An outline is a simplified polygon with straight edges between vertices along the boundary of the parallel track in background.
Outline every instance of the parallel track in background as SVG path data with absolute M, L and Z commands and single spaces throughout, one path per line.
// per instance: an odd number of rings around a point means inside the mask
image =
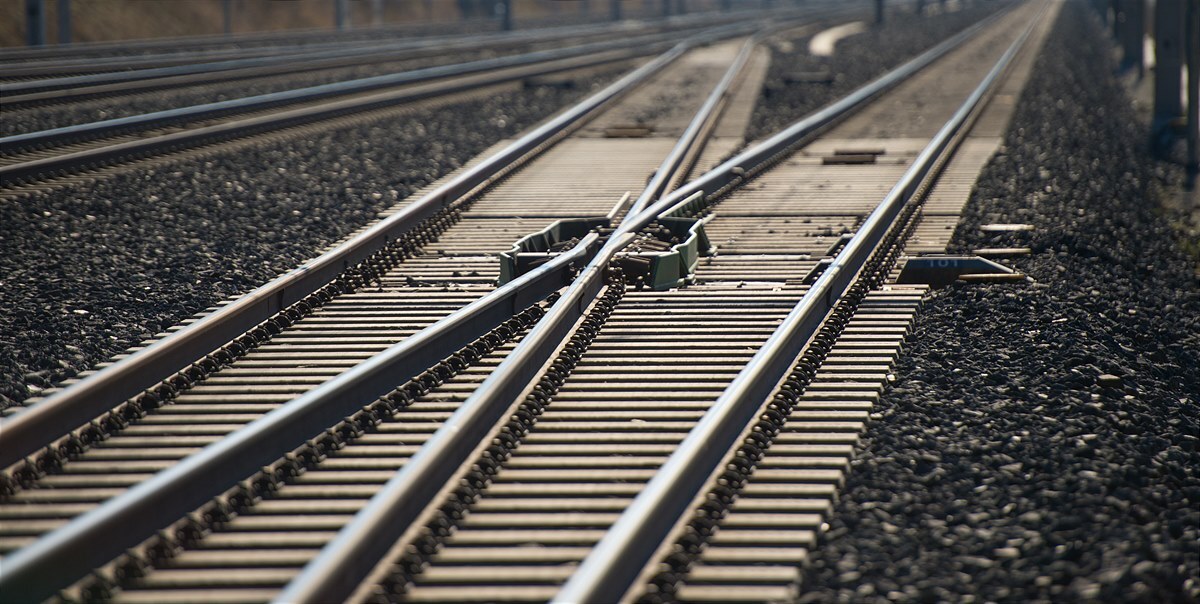
M 161 40 L 149 39 L 114 42 L 77 43 L 67 46 L 56 45 L 31 48 L 0 48 L 0 80 L 5 80 L 4 74 L 28 67 L 31 76 L 64 73 L 72 74 L 148 68 L 226 59 L 285 54 L 301 51 L 376 45 L 401 39 L 415 38 L 421 42 L 436 43 L 455 39 L 523 36 L 527 34 L 550 33 L 555 30 L 583 32 L 610 28 L 615 24 L 605 20 L 570 23 L 570 19 L 539 19 L 521 23 L 522 27 L 512 32 L 499 31 L 499 21 L 490 18 L 476 21 L 394 26 L 346 31 L 317 30 L 198 36 Z M 674 27 L 705 21 L 725 21 L 739 14 L 690 13 L 662 19 L 659 10 L 644 14 L 634 11 L 625 16 L 635 26 L 645 23 L 655 26 Z M 82 67 L 90 68 L 82 71 L 69 70 Z
M 632 48 L 625 39 L 615 44 L 606 42 L 452 66 L 446 66 L 377 78 L 363 79 L 107 121 L 0 139 L 4 146 L 0 164 L 0 174 L 15 192 L 23 182 L 29 189 L 60 176 L 184 150 L 193 147 L 255 136 L 277 130 L 446 96 L 481 91 L 530 79 L 642 60 L 677 43 L 689 46 L 749 33 L 759 26 L 752 22 L 741 22 L 682 35 L 671 33 L 638 38 Z
M 657 22 L 635 22 L 625 25 L 587 26 L 503 33 L 483 36 L 475 35 L 357 44 L 332 44 L 325 47 L 300 47 L 266 55 L 250 52 L 250 56 L 166 66 L 126 66 L 111 72 L 80 76 L 46 77 L 42 79 L 0 84 L 0 93 L 6 97 L 5 111 L 14 119 L 20 119 L 20 112 L 62 104 L 202 86 L 208 87 L 252 79 L 255 86 L 274 83 L 285 84 L 300 73 L 307 78 L 324 75 L 330 82 L 355 79 L 354 70 L 374 66 L 379 73 L 397 72 L 397 68 L 386 68 L 387 63 L 400 66 L 400 71 L 429 65 L 454 63 L 443 59 L 459 54 L 476 55 L 480 58 L 572 46 L 611 39 L 652 34 L 672 34 L 682 37 L 713 25 L 712 19 L 672 24 Z M 239 96 L 236 89 L 216 89 L 209 96 Z M 43 66 L 27 68 L 49 75 L 56 70 Z M 0 65 L 0 81 L 9 73 L 19 72 Z

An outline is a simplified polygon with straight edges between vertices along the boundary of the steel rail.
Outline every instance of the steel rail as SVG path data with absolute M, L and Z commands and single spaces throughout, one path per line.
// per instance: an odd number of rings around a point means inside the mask
M 347 48 L 346 43 L 333 43 L 300 47 L 293 51 L 254 57 L 228 59 L 219 61 L 137 69 L 6 83 L 0 83 L 0 94 L 4 95 L 9 103 L 20 101 L 22 96 L 36 92 L 60 91 L 81 86 L 122 83 L 215 72 L 223 72 L 248 68 L 301 63 L 298 68 L 340 59 L 401 51 L 444 51 L 478 47 L 488 44 L 510 45 L 549 41 L 578 36 L 605 33 L 614 29 L 595 26 L 584 28 L 554 28 L 550 30 L 519 32 L 494 32 L 482 34 L 423 38 L 384 43 L 372 41 Z M 100 60 L 80 64 L 94 66 L 105 62 Z M 408 57 L 393 56 L 392 61 Z
M 595 42 L 568 48 L 538 51 L 512 56 L 478 60 L 464 63 L 423 68 L 394 74 L 389 74 L 258 95 L 70 126 L 0 138 L 0 149 L 7 153 L 22 149 L 39 148 L 62 142 L 75 142 L 84 138 L 93 138 L 166 124 L 184 122 L 300 102 L 310 102 L 343 95 L 363 93 L 390 87 L 414 84 L 592 55 L 618 49 L 630 49 L 630 41 L 652 48 L 675 42 L 669 34 L 653 34 L 629 40 Z M 29 171 L 17 169 L 28 164 L 0 167 L 0 177 L 17 178 L 20 173 Z M 653 54 L 649 49 L 643 54 Z
M 111 78 L 112 82 L 99 82 L 46 87 L 28 85 L 34 82 L 19 82 L 27 88 L 17 93 L 0 90 L 10 110 L 41 106 L 51 102 L 59 104 L 85 99 L 191 86 L 226 83 L 257 77 L 278 77 L 314 71 L 415 59 L 441 53 L 477 49 L 478 43 L 457 43 L 441 46 L 423 46 L 407 45 L 388 48 L 346 49 L 339 51 L 324 51 L 303 56 L 276 56 L 236 61 L 245 64 L 211 69 L 193 69 L 191 64 L 186 70 L 172 67 L 146 70 L 160 72 L 139 77 Z M 489 48 L 496 49 L 523 43 L 515 40 L 504 45 L 496 44 Z M 113 75 L 130 73 L 115 71 Z M 93 76 L 74 76 L 80 78 Z
M 680 44 L 524 136 L 491 157 L 337 247 L 262 286 L 200 320 L 53 395 L 26 410 L 0 421 L 4 444 L 0 449 L 0 467 L 8 467 L 100 414 L 148 389 L 332 281 L 347 267 L 354 266 L 476 188 L 495 179 L 519 159 L 643 81 L 682 55 L 689 44 Z
M 281 592 L 274 602 L 294 604 L 346 601 L 434 499 L 513 401 L 516 401 L 568 335 L 571 327 L 584 315 L 590 303 L 602 288 L 603 267 L 593 261 L 549 311 L 561 320 L 540 322 L 527 334 L 501 364 L 363 508 Z M 631 215 L 639 212 L 662 193 L 693 148 L 705 142 L 701 134 L 714 118 L 736 77 L 745 66 L 761 35 L 757 34 L 746 43 L 645 187 L 614 236 L 628 242 L 636 231 L 623 225 Z
M 22 47 L 0 49 L 0 61 L 37 61 L 87 53 L 144 49 L 152 51 L 164 49 L 178 49 L 181 45 L 197 49 L 209 49 L 241 45 L 236 51 L 282 48 L 344 45 L 348 41 L 370 41 L 391 34 L 407 35 L 428 28 L 426 24 L 397 24 L 378 29 L 339 32 L 324 28 L 313 28 L 285 31 L 242 33 L 231 36 L 223 34 L 205 34 L 168 39 L 148 39 L 73 43 L 68 46 Z M 728 13 L 696 12 L 664 19 L 654 16 L 626 20 L 621 23 L 648 23 L 655 26 L 699 22 L 728 22 Z M 434 25 L 497 25 L 492 19 L 474 19 L 469 21 L 435 23 Z M 593 25 L 551 25 L 532 28 L 538 30 L 561 29 L 576 27 L 605 27 L 608 23 Z M 439 37 L 491 35 L 496 31 L 452 33 L 436 34 Z M 136 58 L 143 55 L 127 55 L 122 58 Z M 734 14 L 745 14 L 750 11 L 734 11 Z M 762 11 L 755 11 L 755 17 L 762 16 Z M 164 57 L 180 53 L 163 53 Z M 181 52 L 214 52 L 186 50 Z M 251 46 L 260 43 L 264 46 Z
M 729 15 L 709 12 L 663 18 L 656 16 L 629 19 L 619 22 L 608 21 L 570 24 L 552 21 L 513 31 L 503 31 L 492 28 L 467 31 L 426 34 L 417 30 L 427 29 L 427 25 L 392 26 L 369 30 L 364 29 L 349 33 L 318 29 L 295 30 L 252 34 L 197 36 L 168 39 L 148 39 L 120 42 L 89 42 L 33 48 L 0 49 L 0 79 L 27 67 L 34 68 L 62 65 L 63 58 L 79 62 L 67 65 L 84 68 L 93 65 L 111 65 L 131 71 L 144 68 L 140 66 L 199 59 L 221 60 L 283 54 L 328 48 L 344 48 L 349 45 L 368 46 L 395 40 L 395 35 L 415 37 L 411 42 L 419 44 L 459 39 L 486 39 L 554 34 L 571 35 L 576 31 L 585 33 L 615 29 L 651 29 L 664 31 L 668 28 L 690 28 L 730 22 Z M 93 54 L 144 49 L 155 54 Z M 185 49 L 189 41 L 212 37 L 212 44 L 201 44 Z M 739 16 L 761 18 L 761 12 L 739 11 Z M 495 24 L 490 20 L 477 20 L 465 24 Z M 433 25 L 448 25 L 444 22 Z
M 571 251 L 496 290 L 282 406 L 88 512 L 6 558 L 0 580 L 0 592 L 10 601 L 41 601 L 122 553 L 282 456 L 401 384 L 569 282 L 574 274 L 573 266 L 595 249 L 598 236 L 592 233 Z
M 192 66 L 204 64 L 215 70 L 228 63 L 228 67 L 237 67 L 237 62 L 252 66 L 252 61 L 309 55 L 322 50 L 354 49 L 363 52 L 376 48 L 393 47 L 398 50 L 432 48 L 440 44 L 460 44 L 473 39 L 486 41 L 524 36 L 537 36 L 564 27 L 533 31 L 435 35 L 399 42 L 378 38 L 281 46 L 267 46 L 191 52 L 185 51 L 157 54 L 92 57 L 73 55 L 66 61 L 54 58 L 36 59 L 13 63 L 0 63 L 0 78 L 34 77 L 35 78 L 4 83 L 15 87 L 5 92 L 27 92 L 45 85 L 60 88 L 71 85 L 122 81 L 117 75 L 130 76 L 130 80 L 145 79 L 141 76 L 178 75 L 189 71 Z M 572 34 L 559 33 L 556 38 Z
M 99 57 L 71 56 L 66 60 L 51 58 L 0 64 L 0 78 L 7 80 L 5 84 L 49 82 L 63 78 L 79 78 L 122 71 L 134 72 L 147 69 L 170 68 L 189 65 L 204 61 L 212 62 L 270 57 L 285 55 L 288 51 L 282 48 L 267 48 L 259 49 L 242 48 L 220 51 L 207 51 L 192 53 L 182 51 L 169 54 Z
M 100 146 L 0 167 L 0 179 L 15 182 L 30 181 L 70 172 L 81 167 L 95 167 L 188 148 L 210 143 L 242 138 L 325 119 L 474 90 L 529 78 L 631 60 L 648 53 L 664 51 L 669 42 L 640 49 L 622 49 L 494 72 L 463 76 L 450 80 L 407 86 L 397 90 L 326 102 L 317 105 L 281 110 L 190 129 Z
M 292 47 L 310 47 L 376 39 L 395 34 L 407 34 L 427 27 L 423 25 L 393 25 L 381 29 L 340 32 L 326 28 L 312 28 L 263 32 L 249 32 L 232 35 L 220 34 L 206 34 L 166 38 L 148 38 L 120 41 L 73 42 L 69 45 L 56 45 L 37 47 L 13 47 L 0 49 L 0 62 L 29 62 L 53 60 L 61 57 L 84 56 L 88 57 L 137 59 L 147 54 L 115 55 L 111 53 L 132 51 L 145 53 L 156 52 L 161 56 L 197 53 L 228 52 L 280 49 Z M 477 35 L 478 32 L 435 34 L 440 37 Z M 476 20 L 454 25 L 470 25 L 486 21 Z
M 302 46 L 295 50 L 208 62 L 158 66 L 4 83 L 0 83 L 0 95 L 4 96 L 9 110 L 49 101 L 57 103 L 78 99 L 129 93 L 178 86 L 230 81 L 265 75 L 272 76 L 421 57 L 456 50 L 473 50 L 489 44 L 493 48 L 503 48 L 523 44 L 554 42 L 569 38 L 576 43 L 583 38 L 619 34 L 626 36 L 668 32 L 681 35 L 710 26 L 710 21 L 682 23 L 670 28 L 664 23 L 640 21 L 616 26 L 611 23 L 576 26 L 565 26 L 518 32 L 494 32 L 470 35 L 437 36 L 382 44 L 376 40 L 367 40 L 348 49 L 344 43 L 326 43 Z M 0 78 L 28 73 L 67 72 L 96 68 L 98 64 L 128 62 L 129 58 L 115 58 L 110 60 L 100 59 L 73 64 L 44 65 L 13 69 L 0 65 Z M 818 10 L 805 13 L 807 17 L 822 18 L 845 7 L 822 7 Z M 153 65 L 153 60 L 139 57 L 140 61 Z M 410 51 L 402 56 L 392 55 L 398 51 Z
M 720 114 L 733 82 L 746 66 L 754 50 L 766 33 L 760 32 L 745 42 L 736 57 L 688 125 L 678 141 L 661 164 L 636 200 L 627 211 L 627 216 L 636 215 L 667 192 L 673 180 L 685 166 L 685 160 L 703 147 L 708 137 L 702 136 L 716 121 Z
M 1042 13 L 1038 14 L 1015 40 L 963 104 L 933 138 L 820 277 L 659 470 L 589 554 L 553 600 L 556 604 L 623 601 L 663 542 L 684 517 L 763 403 L 787 372 L 803 348 L 854 281 L 894 225 L 895 219 L 950 145 L 953 139 L 1001 78 L 1030 35 Z
M 649 26 L 620 28 L 594 26 L 564 31 L 508 33 L 456 38 L 438 42 L 415 41 L 348 48 L 343 45 L 334 49 L 229 60 L 221 62 L 152 68 L 0 84 L 0 94 L 5 97 L 8 109 L 21 109 L 49 102 L 57 104 L 78 100 L 178 87 L 230 82 L 255 77 L 279 77 L 298 73 L 415 59 L 451 52 L 487 48 L 498 50 L 523 45 L 563 42 L 574 45 L 584 44 L 587 39 L 610 38 L 615 34 L 625 36 L 684 36 L 704 28 L 703 23 L 666 30 Z
M 351 57 L 376 52 L 399 51 L 435 48 L 437 44 L 414 40 L 403 42 L 349 48 L 344 44 L 325 49 L 315 49 L 305 48 L 290 52 L 284 52 L 206 62 L 184 62 L 187 57 L 180 55 L 166 61 L 182 61 L 178 64 L 127 69 L 0 83 L 0 93 L 9 98 L 21 99 L 21 95 L 59 91 L 76 87 L 133 82 L 167 77 L 219 72 L 245 68 L 277 65 L 314 59 Z M 68 69 L 95 69 L 107 65 L 120 65 L 118 60 L 97 59 L 73 64 L 56 63 L 52 68 L 60 71 Z M 22 69 L 3 72 L 6 77 L 22 74 Z M 42 69 L 45 74 L 47 65 L 27 68 L 29 70 Z M 256 54 L 242 49 L 242 54 Z M 146 59 L 138 58 L 140 62 L 152 62 Z

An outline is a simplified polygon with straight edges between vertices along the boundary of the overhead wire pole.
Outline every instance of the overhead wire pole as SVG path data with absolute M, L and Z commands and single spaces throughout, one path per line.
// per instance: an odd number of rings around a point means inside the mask
M 45 8 L 44 0 L 26 0 L 26 22 L 27 44 L 30 46 L 41 46 L 45 44 L 46 37 Z
M 372 28 L 379 28 L 383 26 L 384 20 L 384 14 L 383 0 L 371 0 L 372 18 Z
M 1154 19 L 1154 42 L 1155 56 L 1153 118 L 1151 124 L 1151 143 L 1154 153 L 1160 155 L 1167 153 L 1175 140 L 1175 125 L 1183 113 L 1181 98 L 1182 89 L 1181 78 L 1183 68 L 1186 30 L 1184 20 L 1186 12 L 1183 0 L 1156 0 Z
M 58 0 L 57 7 L 58 35 L 58 44 L 70 44 L 72 39 L 71 6 L 70 0 Z
M 1200 176 L 1200 4 L 1191 1 L 1187 8 L 1186 28 L 1187 50 L 1188 94 L 1187 137 L 1188 160 L 1186 185 L 1189 190 L 1195 190 L 1197 177 Z
M 335 26 L 337 30 L 342 31 L 348 28 L 349 17 L 347 9 L 346 0 L 333 0 L 334 4 L 334 10 Z
M 1143 42 L 1145 30 L 1144 11 L 1144 0 L 1121 0 L 1117 17 L 1118 36 L 1123 48 L 1123 57 L 1120 70 L 1125 71 L 1136 67 L 1139 79 L 1144 75 L 1144 65 Z
M 223 0 L 222 4 L 223 14 L 223 33 L 227 36 L 232 35 L 232 16 L 233 8 L 232 4 L 233 0 Z
M 611 0 L 610 12 L 610 16 L 612 21 L 620 21 L 622 18 L 622 11 L 621 0 Z

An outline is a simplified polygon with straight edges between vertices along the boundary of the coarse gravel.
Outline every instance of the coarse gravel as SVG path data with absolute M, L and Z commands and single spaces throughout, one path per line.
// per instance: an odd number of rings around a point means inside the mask
M 844 96 L 879 76 L 1002 8 L 1012 5 L 1009 0 L 997 0 L 984 3 L 975 3 L 961 10 L 933 15 L 918 16 L 910 12 L 892 11 L 882 26 L 872 26 L 862 33 L 846 37 L 838 42 L 832 57 L 815 57 L 808 53 L 810 35 L 775 44 L 771 49 L 772 57 L 762 92 L 746 133 L 746 140 L 758 140 L 768 137 L 799 119 Z
M 960 251 L 1007 245 L 1030 246 L 1033 254 L 1010 263 L 1036 280 L 1036 285 L 956 285 L 937 292 L 925 306 L 864 439 L 834 515 L 803 576 L 804 602 L 1200 602 L 1200 307 L 1194 259 L 1185 254 L 1167 216 L 1158 209 L 1159 175 L 1145 155 L 1146 136 L 1113 72 L 1106 34 L 1082 1 L 1065 5 L 1019 104 L 1003 148 L 984 170 L 953 244 Z M 995 222 L 1033 223 L 1035 231 L 994 237 L 980 232 L 977 226 Z
M 473 157 L 497 141 L 516 134 L 623 72 L 621 68 L 579 77 L 574 86 L 542 85 L 357 126 L 323 131 L 308 138 L 279 141 L 223 152 L 205 159 L 189 159 L 165 168 L 125 171 L 93 182 L 41 193 L 0 206 L 0 409 L 23 400 L 231 295 L 248 290 L 291 268 L 373 219 L 377 213 Z

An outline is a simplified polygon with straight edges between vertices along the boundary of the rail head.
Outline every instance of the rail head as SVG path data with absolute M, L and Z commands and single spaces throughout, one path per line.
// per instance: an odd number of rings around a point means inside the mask
M 312 61 L 319 65 L 329 60 L 386 53 L 393 60 L 406 57 L 394 53 L 409 51 L 440 52 L 477 48 L 483 45 L 501 47 L 538 42 L 546 42 L 618 31 L 630 34 L 648 30 L 649 24 L 641 24 L 637 27 L 617 29 L 611 23 L 561 26 L 521 31 L 502 31 L 466 34 L 439 35 L 388 41 L 375 39 L 352 42 L 329 42 L 290 47 L 259 47 L 214 53 L 213 60 L 164 66 L 146 67 L 140 65 L 152 64 L 154 60 L 171 61 L 193 56 L 200 60 L 210 57 L 204 54 L 193 55 L 176 53 L 161 55 L 103 58 L 78 61 L 81 67 L 114 69 L 106 72 L 0 83 L 0 93 L 12 102 L 13 98 L 41 92 L 57 92 L 72 96 L 81 95 L 89 87 L 208 73 L 228 72 L 254 67 L 303 64 Z M 7 67 L 0 64 L 0 73 Z

